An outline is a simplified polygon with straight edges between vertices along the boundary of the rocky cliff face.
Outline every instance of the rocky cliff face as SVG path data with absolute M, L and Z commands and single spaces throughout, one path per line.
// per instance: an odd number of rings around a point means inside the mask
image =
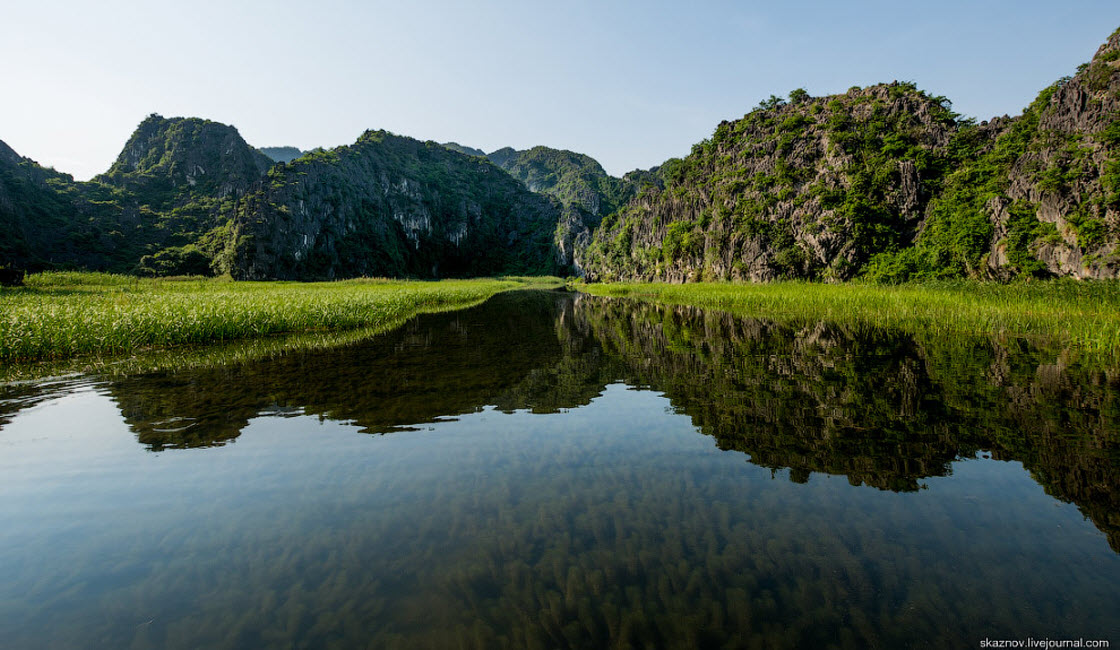
M 560 215 L 560 207 L 546 197 L 532 193 L 488 161 L 454 152 L 432 142 L 426 143 L 382 131 L 365 133 L 354 145 L 308 155 L 288 165 L 273 168 L 259 188 L 243 198 L 229 214 L 230 230 L 226 248 L 219 256 L 218 265 L 236 279 L 285 278 L 299 279 L 399 275 L 433 277 L 511 273 L 551 273 L 559 271 L 551 239 Z
M 910 84 L 879 85 L 833 97 L 811 98 L 803 90 L 792 93 L 789 102 L 774 97 L 739 121 L 721 123 L 712 138 L 694 147 L 691 156 L 663 165 L 664 189 L 635 198 L 603 222 L 584 255 L 589 277 L 601 279 L 660 280 L 739 279 L 762 281 L 783 278 L 843 280 L 858 276 L 891 281 L 935 277 L 1071 276 L 1085 278 L 1118 277 L 1120 265 L 1120 29 L 1076 75 L 1047 88 L 1021 116 L 975 124 L 952 113 L 945 98 L 928 96 Z
M 521 182 L 531 191 L 556 197 L 564 205 L 564 212 L 556 229 L 554 241 L 561 264 L 570 267 L 576 275 L 584 275 L 582 255 L 591 242 L 592 234 L 604 216 L 614 212 L 627 201 L 636 196 L 643 187 L 656 183 L 656 174 L 650 171 L 636 170 L 620 179 L 607 174 L 596 160 L 585 154 L 539 146 L 528 150 L 519 151 L 508 147 L 486 154 L 489 159 Z
M 130 261 L 127 271 L 151 275 L 208 275 L 212 273 L 212 260 L 223 241 L 225 219 L 221 213 L 258 183 L 274 162 L 246 143 L 234 127 L 198 118 L 166 118 L 152 114 L 139 125 L 110 169 L 88 185 L 115 191 L 115 201 L 128 223 L 123 231 L 129 244 L 127 257 Z
M 1087 278 L 1116 277 L 1120 274 L 1120 100 L 1120 29 L 1097 52 L 1091 62 L 1083 66 L 1073 78 L 1061 81 L 1040 98 L 1036 121 L 1026 149 L 1010 170 L 1006 194 L 992 202 L 991 213 L 995 228 L 989 265 L 997 273 L 1010 264 L 1007 239 L 1013 217 L 1008 205 L 1021 201 L 1033 207 L 1040 231 L 1029 243 L 1029 249 L 1047 274 Z
M 814 99 L 798 92 L 790 103 L 776 100 L 734 122 L 721 123 L 712 138 L 694 147 L 690 157 L 662 165 L 663 190 L 650 189 L 604 221 L 586 255 L 588 272 L 593 278 L 683 281 L 705 279 L 745 279 L 761 281 L 783 278 L 851 279 L 876 251 L 908 245 L 918 230 L 925 207 L 949 159 L 948 147 L 957 126 L 944 98 L 929 97 L 909 84 L 896 83 L 852 90 L 842 95 Z
M 247 144 L 234 127 L 198 118 L 166 118 L 152 114 L 139 125 L 110 169 L 93 180 L 126 190 L 135 195 L 138 201 L 158 209 L 187 202 L 199 195 L 220 199 L 241 194 L 258 181 L 274 163 L 264 154 Z
M 586 155 L 543 147 L 519 151 L 507 147 L 490 154 L 454 143 L 439 146 L 384 134 L 367 134 L 351 147 L 309 153 L 282 166 L 247 144 L 233 127 L 199 119 L 150 116 L 139 126 L 110 170 L 87 184 L 41 167 L 0 144 L 0 265 L 34 269 L 73 267 L 164 275 L 229 271 L 237 277 L 319 278 L 366 274 L 432 276 L 513 272 L 574 273 L 596 279 L 665 280 L 806 278 L 823 280 L 970 277 L 1004 279 L 1019 276 L 1120 277 L 1120 30 L 1073 76 L 1046 88 L 1022 115 L 975 124 L 951 112 L 947 99 L 928 95 L 907 83 L 882 84 L 820 99 L 795 90 L 788 101 L 774 97 L 741 119 L 723 123 L 687 157 L 614 179 Z M 284 160 L 301 153 L 293 148 L 271 148 L 272 155 Z

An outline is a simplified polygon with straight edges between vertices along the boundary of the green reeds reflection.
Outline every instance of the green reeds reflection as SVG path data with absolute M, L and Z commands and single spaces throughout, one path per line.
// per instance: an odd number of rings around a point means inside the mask
M 115 356 L 153 348 L 215 343 L 295 332 L 338 330 L 368 327 L 382 328 L 428 310 L 471 305 L 501 291 L 558 282 L 550 279 L 452 280 L 429 282 L 390 280 L 352 280 L 326 283 L 260 282 L 235 282 L 219 279 L 143 279 L 87 273 L 45 273 L 28 277 L 26 287 L 0 289 L 0 360 L 7 365 L 44 359 L 64 359 L 82 355 Z

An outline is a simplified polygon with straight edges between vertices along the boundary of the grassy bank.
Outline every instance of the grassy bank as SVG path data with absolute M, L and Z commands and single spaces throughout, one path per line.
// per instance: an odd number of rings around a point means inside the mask
M 355 280 L 325 283 L 235 282 L 219 279 L 147 279 L 91 273 L 44 273 L 27 277 L 25 287 L 0 289 L 0 362 L 9 364 L 49 359 L 64 359 L 82 355 L 121 355 L 155 348 L 207 344 L 297 332 L 314 332 L 371 328 L 388 328 L 418 313 L 472 305 L 502 291 L 547 283 L 547 279 L 484 279 L 429 282 L 393 280 Z
M 580 290 L 603 296 L 626 296 L 665 303 L 717 308 L 740 315 L 778 320 L 834 321 L 871 327 L 898 328 L 923 337 L 973 335 L 1024 338 L 1073 348 L 1095 356 L 1120 357 L 1120 282 L 1062 281 L 1005 284 L 966 282 L 940 282 L 891 286 L 864 284 L 822 284 L 795 282 L 756 284 L 703 283 L 679 285 L 659 284 L 604 284 L 580 285 Z

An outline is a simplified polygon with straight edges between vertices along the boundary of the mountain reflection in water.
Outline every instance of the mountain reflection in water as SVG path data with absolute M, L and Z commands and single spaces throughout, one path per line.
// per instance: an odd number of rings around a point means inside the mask
M 368 433 L 387 433 L 494 406 L 505 412 L 551 413 L 588 404 L 610 382 L 660 390 L 722 449 L 744 452 L 757 466 L 788 470 L 791 481 L 805 482 L 813 471 L 846 476 L 851 483 L 895 491 L 918 491 L 923 478 L 948 475 L 951 461 L 989 450 L 995 459 L 1020 461 L 1052 496 L 1076 503 L 1120 553 L 1120 373 L 1047 363 L 1022 345 L 996 346 L 987 341 L 947 341 L 937 349 L 922 348 L 902 332 L 857 335 L 841 326 L 821 323 L 796 327 L 684 307 L 669 307 L 553 292 L 521 292 L 502 296 L 469 311 L 424 316 L 393 332 L 358 345 L 231 367 L 143 375 L 115 381 L 109 390 L 141 442 L 153 450 L 219 445 L 234 439 L 257 414 L 303 413 L 355 423 Z
M 152 499 L 182 499 L 183 518 L 154 525 L 139 520 L 120 534 L 140 538 L 155 527 L 162 532 L 131 551 L 84 550 L 89 565 L 110 566 L 111 578 L 91 578 L 75 558 L 74 578 L 53 577 L 50 557 L 3 548 L 36 521 L 13 510 L 10 537 L 0 536 L 0 568 L 15 567 L 10 585 L 42 599 L 29 615 L 0 587 L 0 624 L 12 624 L 17 643 L 34 646 L 36 616 L 72 616 L 71 632 L 60 622 L 54 646 L 79 645 L 90 627 L 106 642 L 140 647 L 365 645 L 376 647 L 627 647 L 919 647 L 932 642 L 973 645 L 1012 633 L 1077 637 L 1120 632 L 1109 608 L 1120 594 L 1120 377 L 1115 370 L 1085 368 L 1018 343 L 954 339 L 921 344 L 903 332 L 870 332 L 829 323 L 791 325 L 698 310 L 556 292 L 516 292 L 464 311 L 420 316 L 399 330 L 357 344 L 224 367 L 159 372 L 77 384 L 110 399 L 151 459 L 181 458 L 193 468 L 161 489 L 135 477 L 111 490 L 153 490 Z M 75 386 L 0 386 L 0 442 L 7 427 Z M 1105 535 L 1112 551 L 1100 556 L 1105 541 L 1072 531 L 1068 514 L 1039 510 L 1044 503 L 1070 502 Z M 125 602 L 158 603 L 163 609 L 134 624 L 120 609 Z M 377 451 L 359 444 L 353 431 L 385 435 Z M 312 417 L 330 428 L 319 440 L 305 430 Z M 1049 495 L 1033 494 L 1017 464 Z M 999 530 L 1039 530 L 1012 540 Z M 133 459 L 105 471 L 111 482 Z

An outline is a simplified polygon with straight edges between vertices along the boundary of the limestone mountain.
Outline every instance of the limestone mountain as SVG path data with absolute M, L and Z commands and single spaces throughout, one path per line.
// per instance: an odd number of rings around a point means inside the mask
M 142 121 L 108 171 L 94 178 L 92 184 L 117 189 L 119 210 L 129 218 L 127 232 L 133 271 L 152 275 L 209 274 L 214 250 L 223 243 L 211 232 L 223 224 L 222 208 L 230 205 L 258 183 L 273 162 L 246 142 L 234 127 L 204 119 L 184 117 L 165 118 L 154 113 Z
M 39 165 L 34 161 L 19 155 L 0 142 L 0 267 L 10 266 L 32 271 L 55 269 L 84 269 L 117 272 L 135 272 L 139 258 L 153 248 L 145 245 L 145 237 L 151 234 L 145 227 L 147 215 L 128 205 L 132 197 L 119 189 L 96 182 L 77 182 L 70 176 Z
M 293 147 L 252 148 L 232 126 L 196 118 L 147 117 L 107 172 L 84 184 L 22 157 L 0 142 L 0 265 L 25 269 L 76 268 L 163 275 L 229 272 L 235 277 L 312 279 L 359 275 L 436 276 L 516 272 L 585 273 L 592 279 L 871 279 L 896 282 L 913 278 L 1049 276 L 1116 277 L 1120 274 L 1120 29 L 1074 74 L 1045 89 L 1021 115 L 976 123 L 953 112 L 947 99 L 921 91 L 911 83 L 880 84 L 818 99 L 799 89 L 785 98 L 772 97 L 741 119 L 722 123 L 686 157 L 615 179 L 588 155 L 543 147 L 484 152 L 455 143 L 425 143 L 383 132 L 368 132 L 352 146 L 303 152 Z
M 627 182 L 608 175 L 596 160 L 584 154 L 538 146 L 528 150 L 518 151 L 507 147 L 488 154 L 490 160 L 526 185 L 530 190 L 555 196 L 563 202 L 577 205 L 598 218 L 613 211 L 634 195 L 634 188 Z
M 283 146 L 279 147 L 262 147 L 257 149 L 275 163 L 287 163 L 300 157 L 306 153 L 295 147 L 289 146 Z
M 854 89 L 843 95 L 814 98 L 799 90 L 788 103 L 776 98 L 737 121 L 721 123 L 712 138 L 694 146 L 691 156 L 662 165 L 663 189 L 650 189 L 604 220 L 585 256 L 588 271 L 594 278 L 683 280 L 712 279 L 770 280 L 783 277 L 851 279 L 874 253 L 908 245 L 917 231 L 926 205 L 952 160 L 949 145 L 956 130 L 956 118 L 945 99 L 927 95 L 910 84 L 893 83 Z
M 521 182 L 532 191 L 556 197 L 564 205 L 564 212 L 556 230 L 555 244 L 562 260 L 571 266 L 576 273 L 582 275 L 582 253 L 590 243 L 592 233 L 605 215 L 612 213 L 637 194 L 644 186 L 656 184 L 656 176 L 646 171 L 634 171 L 620 179 L 607 174 L 596 160 L 584 154 L 539 146 L 526 150 L 518 150 L 508 147 L 486 154 L 489 159 Z
M 353 145 L 311 153 L 289 164 L 272 168 L 263 183 L 226 214 L 230 222 L 226 249 L 218 256 L 217 265 L 236 279 L 285 278 L 300 279 L 400 275 L 431 277 L 520 273 L 555 273 L 561 269 L 552 242 L 561 207 L 551 199 L 531 192 L 487 160 L 457 153 L 433 142 L 423 142 L 382 131 L 367 131 Z
M 1120 238 L 1120 29 L 1071 77 L 1064 78 L 1042 91 L 1021 116 L 999 118 L 979 125 L 963 122 L 952 144 L 957 159 L 942 188 L 930 205 L 915 247 L 879 255 L 868 267 L 868 277 L 901 280 L 916 277 L 994 276 L 1004 278 L 1015 275 L 1094 277 L 1116 277 L 1120 272 L 1118 245 Z
M 603 222 L 583 256 L 590 277 L 602 279 L 751 279 L 799 278 L 841 280 L 858 276 L 891 281 L 928 277 L 983 277 L 1042 276 L 1117 277 L 1120 267 L 1120 29 L 1077 74 L 1048 87 L 1020 116 L 998 118 L 978 125 L 953 113 L 947 100 L 926 94 L 909 83 L 884 84 L 817 99 L 800 90 L 792 92 L 788 101 L 775 96 L 738 121 L 721 123 L 711 138 L 695 146 L 687 158 L 666 162 L 658 172 L 666 185 L 633 199 Z
M 1000 136 L 1005 140 L 1019 139 L 1023 151 L 1009 168 L 1004 192 L 991 200 L 988 208 L 994 226 L 988 266 L 994 270 L 1011 266 L 1026 272 L 1084 277 L 1116 277 L 1120 272 L 1120 72 L 1120 30 L 1116 30 L 1088 64 L 1083 65 L 1072 79 L 1064 79 L 1044 91 L 1032 107 Z M 1033 211 L 1035 220 L 1018 216 Z
M 28 269 L 73 268 L 166 275 L 179 273 L 210 274 L 210 254 L 202 249 L 216 245 L 209 233 L 221 224 L 220 210 L 224 202 L 232 202 L 259 181 L 272 162 L 244 142 L 234 127 L 195 118 L 165 118 L 152 114 L 140 124 L 109 171 L 88 182 L 75 182 L 70 176 L 44 168 L 3 146 L 0 152 L 0 223 L 6 236 L 0 246 L 0 263 Z
M 195 201 L 199 197 L 223 198 L 243 193 L 261 178 L 274 162 L 261 152 L 246 143 L 234 127 L 205 119 L 180 117 L 166 118 L 153 113 L 140 124 L 108 171 L 93 180 L 129 191 L 143 204 L 155 209 L 164 209 Z

